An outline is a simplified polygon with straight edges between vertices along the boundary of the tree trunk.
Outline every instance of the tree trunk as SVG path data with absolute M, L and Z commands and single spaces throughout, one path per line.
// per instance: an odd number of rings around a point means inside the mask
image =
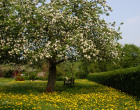
M 49 73 L 47 86 L 46 91 L 49 92 L 53 92 L 53 91 L 55 84 L 56 78 L 56 74 L 57 70 L 56 72 L 56 66 L 55 62 L 49 62 Z

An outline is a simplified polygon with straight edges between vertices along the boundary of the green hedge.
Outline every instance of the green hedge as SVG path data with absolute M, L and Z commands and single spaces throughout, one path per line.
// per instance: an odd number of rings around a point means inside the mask
M 98 83 L 109 86 L 113 87 L 117 89 L 119 89 L 123 91 L 131 94 L 140 97 L 140 66 L 136 67 L 124 69 L 121 69 L 113 71 L 104 72 L 98 73 L 94 73 L 88 74 L 87 78 L 92 81 L 98 82 Z

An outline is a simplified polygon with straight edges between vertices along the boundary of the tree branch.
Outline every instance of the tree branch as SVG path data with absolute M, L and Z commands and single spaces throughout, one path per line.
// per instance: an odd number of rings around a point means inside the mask
M 63 59 L 58 61 L 55 63 L 57 65 L 67 60 Z
M 64 59 L 57 61 L 55 64 L 57 65 L 65 61 L 66 61 L 66 59 Z M 73 58 L 68 58 L 67 60 L 76 60 Z

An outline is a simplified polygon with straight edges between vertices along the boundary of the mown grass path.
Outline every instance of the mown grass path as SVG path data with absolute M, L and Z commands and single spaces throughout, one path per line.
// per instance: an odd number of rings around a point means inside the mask
M 54 93 L 45 93 L 45 89 L 47 82 L 45 81 L 23 81 L 19 82 L 12 79 L 8 79 L 0 78 L 0 109 L 3 110 L 55 110 L 140 110 L 139 105 L 140 105 L 140 101 L 136 99 L 136 97 L 129 96 L 129 95 L 118 90 L 89 81 L 85 79 L 80 79 L 75 81 L 75 87 L 70 88 L 64 87 L 63 86 L 63 82 L 61 81 L 57 81 L 55 86 L 55 90 Z

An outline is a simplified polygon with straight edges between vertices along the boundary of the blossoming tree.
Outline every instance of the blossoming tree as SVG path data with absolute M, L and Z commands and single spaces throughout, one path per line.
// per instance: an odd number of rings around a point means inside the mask
M 84 0 L 55 0 L 50 2 L 46 2 L 46 0 L 2 0 L 0 3 L 0 10 L 1 8 L 0 17 L 0 28 L 1 26 L 0 35 L 0 49 L 3 49 L 8 46 L 12 49 L 9 52 L 10 55 L 18 54 L 22 55 L 22 58 L 30 58 L 30 63 L 34 60 L 36 61 L 44 59 L 49 63 L 49 74 L 47 88 L 47 92 L 52 92 L 54 88 L 56 75 L 56 65 L 67 60 L 78 58 L 83 58 L 97 60 L 101 60 L 109 58 L 116 58 L 118 55 L 118 49 L 119 43 L 117 42 L 121 37 L 119 32 L 114 29 L 113 24 L 106 23 L 104 19 L 100 19 L 100 15 L 104 14 L 108 15 L 108 11 L 112 11 L 110 7 L 106 5 L 106 0 L 90 0 L 92 1 Z

